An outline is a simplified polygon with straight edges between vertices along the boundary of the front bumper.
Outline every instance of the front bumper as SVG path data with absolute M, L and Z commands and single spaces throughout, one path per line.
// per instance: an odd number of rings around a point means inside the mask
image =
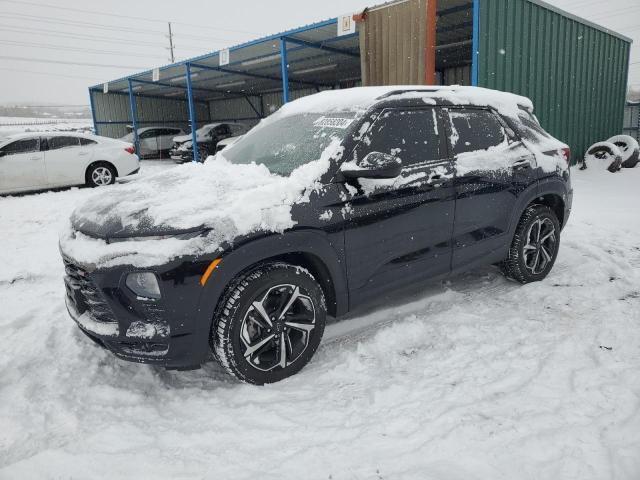
M 129 266 L 116 267 L 105 270 L 89 270 L 65 256 L 65 268 L 66 304 L 69 314 L 83 332 L 94 341 L 120 358 L 130 361 L 160 365 L 170 368 L 194 368 L 205 362 L 209 356 L 209 331 L 211 323 L 211 313 L 200 312 L 198 307 L 202 290 L 199 280 L 208 262 L 180 262 L 144 271 L 154 271 L 159 281 L 162 294 L 161 300 L 138 298 L 125 284 L 126 276 L 135 269 Z
M 170 158 L 176 162 L 176 163 L 180 163 L 189 162 L 193 160 L 193 150 L 180 150 L 175 148 L 170 151 Z

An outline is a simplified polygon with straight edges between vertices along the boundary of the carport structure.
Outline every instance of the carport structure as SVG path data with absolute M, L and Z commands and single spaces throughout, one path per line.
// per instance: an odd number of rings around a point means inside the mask
M 191 131 L 195 141 L 195 130 L 198 125 L 217 121 L 254 123 L 267 116 L 288 101 L 326 89 L 344 88 L 377 83 L 368 64 L 377 65 L 377 71 L 403 72 L 390 57 L 411 58 L 403 75 L 379 74 L 389 83 L 448 83 L 471 84 L 473 5 L 473 0 L 438 0 L 437 5 L 438 28 L 432 11 L 436 6 L 436 0 L 400 0 L 369 8 L 362 14 L 333 18 L 251 41 L 224 50 L 212 52 L 180 62 L 135 74 L 88 88 L 95 131 L 101 135 L 117 137 L 127 134 L 127 125 L 133 130 L 136 147 L 139 151 L 138 128 L 151 125 L 180 126 Z M 396 13 L 389 10 L 400 8 L 401 19 L 397 22 L 387 22 Z M 426 47 L 431 37 L 438 49 Z M 371 52 L 376 58 L 368 53 L 361 58 L 361 51 Z M 349 19 L 350 25 L 343 24 L 345 18 Z
M 89 89 L 94 123 L 97 132 L 108 134 L 115 131 L 114 126 L 120 126 L 120 134 L 129 123 L 132 127 L 137 148 L 138 144 L 137 130 L 140 125 L 171 122 L 184 123 L 184 102 L 188 110 L 189 125 L 213 121 L 257 121 L 293 98 L 325 89 L 353 86 L 360 81 L 360 57 L 357 31 L 337 36 L 337 19 L 334 18 L 252 41 L 232 47 L 225 51 L 218 51 L 180 62 L 108 82 L 107 86 L 94 86 Z M 105 118 L 113 115 L 104 96 L 128 96 L 131 119 Z M 191 128 L 194 144 L 196 128 Z M 118 109 L 117 100 L 112 106 Z M 140 112 L 146 109 L 157 112 Z M 195 161 L 198 149 L 194 149 Z

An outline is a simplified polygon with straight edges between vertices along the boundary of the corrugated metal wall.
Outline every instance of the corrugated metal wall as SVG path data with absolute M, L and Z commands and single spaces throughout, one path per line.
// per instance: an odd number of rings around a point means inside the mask
M 640 142 L 640 104 L 626 104 L 624 112 L 623 133 L 631 136 L 635 138 Z
M 398 85 L 425 84 L 425 57 L 427 0 L 406 0 L 372 9 L 367 14 L 365 21 L 359 25 L 359 35 L 361 59 L 362 84 L 367 86 L 376 85 Z
M 463 66 L 446 69 L 443 72 L 442 85 L 460 85 L 467 86 L 471 85 L 471 65 L 466 65 L 468 66 Z
M 591 144 L 621 132 L 626 91 L 630 44 L 624 40 L 557 12 L 545 4 L 528 0 L 480 0 L 479 30 L 478 85 L 521 94 L 533 100 L 536 114 L 545 129 L 571 146 L 574 160 L 583 154 Z
M 189 120 L 188 103 L 182 99 L 140 97 L 136 96 L 135 99 L 137 120 L 139 128 L 146 126 L 157 125 L 175 126 L 182 128 L 186 131 L 190 131 Z M 131 112 L 128 94 L 114 93 L 105 94 L 94 90 L 93 98 L 98 134 L 114 138 L 118 138 L 128 133 L 127 125 L 131 125 Z M 206 103 L 196 103 L 197 120 L 199 124 L 209 122 L 209 109 Z M 100 122 L 111 122 L 106 124 Z

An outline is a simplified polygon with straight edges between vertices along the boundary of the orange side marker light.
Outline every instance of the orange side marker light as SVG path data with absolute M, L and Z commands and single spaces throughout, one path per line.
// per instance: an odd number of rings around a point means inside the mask
M 217 258 L 211 262 L 202 276 L 200 282 L 202 286 L 205 286 L 209 278 L 213 272 L 213 271 L 218 265 L 221 262 L 222 258 Z

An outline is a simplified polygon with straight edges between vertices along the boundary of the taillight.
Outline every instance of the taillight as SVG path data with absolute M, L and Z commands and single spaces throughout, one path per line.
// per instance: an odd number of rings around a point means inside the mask
M 562 151 L 562 153 L 566 162 L 567 162 L 567 165 L 570 165 L 571 159 L 571 152 L 570 148 L 563 148 Z
M 135 148 L 132 146 L 128 146 L 130 147 L 125 148 L 125 151 L 129 153 L 130 154 L 134 154 L 135 152 Z

